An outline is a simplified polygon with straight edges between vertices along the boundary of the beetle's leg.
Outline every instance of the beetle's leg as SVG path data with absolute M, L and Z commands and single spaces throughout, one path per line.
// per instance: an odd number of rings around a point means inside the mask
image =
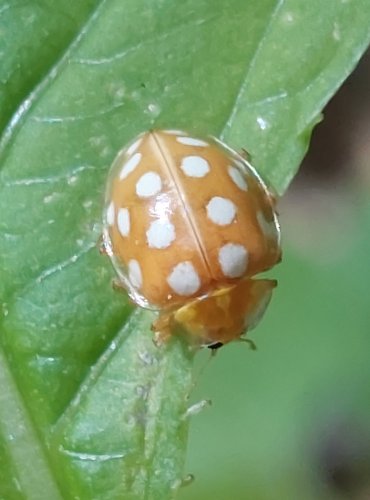
M 100 254 L 104 255 L 108 255 L 108 253 L 104 239 L 103 235 L 100 235 L 99 240 L 98 238 L 97 244 Z
M 118 278 L 113 278 L 112 281 L 112 288 L 116 291 L 127 293 L 127 291 L 123 284 L 122 283 Z
M 239 152 L 239 155 L 245 160 L 250 163 L 251 163 L 252 157 L 250 153 L 244 148 L 241 148 Z
M 170 322 L 171 318 L 171 314 L 160 314 L 158 318 L 153 322 L 150 329 L 154 332 L 154 336 L 153 341 L 156 346 L 159 347 L 167 342 L 172 336 Z
M 238 340 L 240 341 L 249 344 L 250 349 L 254 351 L 258 350 L 256 345 L 255 342 L 250 339 L 242 337 Z

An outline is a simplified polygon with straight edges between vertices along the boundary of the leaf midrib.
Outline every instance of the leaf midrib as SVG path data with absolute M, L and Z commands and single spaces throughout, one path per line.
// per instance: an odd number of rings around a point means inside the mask
M 58 500 L 62 498 L 53 473 L 49 467 L 48 460 L 38 435 L 30 418 L 28 410 L 25 406 L 23 399 L 15 383 L 13 375 L 9 368 L 8 363 L 2 350 L 0 350 L 0 428 L 6 442 L 8 451 L 17 474 L 17 478 L 21 488 L 22 493 L 27 500 Z
M 29 410 L 26 406 L 23 397 L 19 391 L 13 374 L 9 367 L 6 355 L 3 346 L 0 346 L 0 414 L 0 427 L 15 469 L 17 471 L 18 479 L 23 495 L 29 500 L 61 500 L 62 498 L 54 473 L 51 467 L 40 437 L 31 418 Z M 101 0 L 94 8 L 85 23 L 80 26 L 75 37 L 70 42 L 56 63 L 52 65 L 43 78 L 34 87 L 24 99 L 9 121 L 0 140 L 0 171 L 4 164 L 7 150 L 19 127 L 28 112 L 38 99 L 50 82 L 57 77 L 58 71 L 73 49 L 80 41 L 85 33 L 89 24 L 93 22 L 106 0 Z
M 270 31 L 274 20 L 275 20 L 278 13 L 284 5 L 285 0 L 277 0 L 276 4 L 273 8 L 271 14 L 267 23 L 262 33 L 259 41 L 256 46 L 252 58 L 248 62 L 247 67 L 240 82 L 239 89 L 236 95 L 230 112 L 220 132 L 220 139 L 223 140 L 228 131 L 231 127 L 234 118 L 238 109 L 238 104 L 246 90 L 248 85 L 248 77 L 250 73 L 253 69 L 257 58 L 266 37 Z
M 0 398 L 7 402 L 0 407 L 0 425 L 6 437 L 11 434 L 14 425 L 23 429 L 25 438 L 22 442 L 23 446 L 17 446 L 18 441 L 9 441 L 8 446 L 23 489 L 26 497 L 31 500 L 39 500 L 43 499 L 52 500 L 61 498 L 53 470 L 49 467 L 47 457 L 43 448 L 42 441 L 36 430 L 9 368 L 4 353 L 0 349 L 0 381 L 5 389 Z M 96 6 L 85 23 L 81 26 L 76 34 L 57 60 L 28 94 L 13 115 L 5 129 L 0 141 L 0 163 L 4 164 L 8 148 L 31 108 L 36 104 L 50 84 L 58 77 L 59 73 L 65 62 L 86 33 L 89 25 L 93 23 L 107 0 L 101 0 Z M 235 102 L 222 130 L 225 131 L 233 117 L 233 111 L 237 106 L 238 98 L 244 90 L 244 85 L 260 46 L 261 42 L 256 46 L 252 60 L 248 64 L 246 72 L 243 76 Z M 31 466 L 27 467 L 27 449 L 32 456 Z M 279 8 L 284 0 L 278 0 L 278 4 L 274 6 L 272 16 Z M 146 449 L 146 458 L 145 462 L 150 462 L 152 457 L 150 452 Z M 261 35 L 262 39 L 272 22 L 271 16 L 269 22 Z M 68 413 L 68 409 L 75 399 L 73 397 L 63 413 L 63 417 Z M 38 471 L 38 476 L 34 477 L 34 470 Z M 84 386 L 83 380 L 79 387 Z
M 96 6 L 92 10 L 86 21 L 79 26 L 75 36 L 68 44 L 65 49 L 60 51 L 61 55 L 54 64 L 51 65 L 44 75 L 23 100 L 15 111 L 6 127 L 4 129 L 0 141 L 0 171 L 5 162 L 6 153 L 9 145 L 25 117 L 32 107 L 38 100 L 49 83 L 57 78 L 60 69 L 68 58 L 70 53 L 81 40 L 85 34 L 90 24 L 92 24 L 98 15 L 100 10 L 108 0 L 100 0 Z

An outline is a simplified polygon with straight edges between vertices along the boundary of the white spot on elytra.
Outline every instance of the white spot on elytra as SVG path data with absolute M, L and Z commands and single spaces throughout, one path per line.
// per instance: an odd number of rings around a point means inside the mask
M 233 202 L 228 199 L 221 197 L 216 196 L 211 199 L 207 205 L 207 215 L 210 220 L 214 223 L 222 226 L 230 224 L 236 216 L 236 208 Z
M 129 235 L 130 229 L 130 217 L 129 210 L 125 208 L 121 208 L 118 212 L 117 221 L 118 228 L 120 233 L 123 237 L 127 237 Z
M 208 143 L 202 140 L 190 137 L 177 137 L 176 140 L 180 143 L 186 145 L 198 147 L 204 147 L 208 146 Z
M 142 141 L 142 138 L 140 138 L 132 144 L 131 145 L 127 150 L 127 154 L 130 156 L 135 153 Z
M 246 191 L 248 190 L 248 186 L 246 180 L 238 168 L 233 166 L 229 166 L 228 171 L 229 175 L 236 186 L 240 188 L 241 190 Z
M 120 176 L 120 180 L 125 179 L 128 175 L 134 171 L 140 162 L 142 157 L 141 153 L 135 153 L 124 165 L 121 171 Z
M 210 170 L 208 162 L 204 158 L 197 156 L 188 156 L 183 158 L 181 165 L 181 168 L 186 175 L 190 177 L 194 177 L 199 178 L 204 177 Z
M 142 285 L 142 274 L 140 266 L 137 260 L 131 259 L 128 263 L 128 271 L 129 279 L 132 285 L 136 288 L 140 288 Z
M 219 262 L 224 275 L 228 277 L 233 278 L 241 277 L 245 272 L 247 268 L 248 253 L 244 246 L 239 244 L 231 243 L 226 243 L 219 251 Z
M 167 248 L 174 241 L 176 236 L 175 231 L 173 224 L 165 220 L 164 221 L 159 219 L 152 222 L 146 234 L 149 247 L 154 248 L 160 249 Z
M 153 196 L 160 192 L 162 188 L 162 182 L 160 177 L 157 173 L 153 172 L 148 172 L 140 177 L 136 185 L 136 194 L 141 198 L 145 198 Z
M 200 285 L 200 279 L 194 267 L 191 262 L 187 261 L 178 264 L 174 267 L 171 273 L 167 279 L 168 284 L 169 284 L 173 291 L 179 295 L 185 296 L 189 296 L 195 293 L 199 289 Z
M 106 214 L 106 218 L 108 225 L 112 226 L 114 224 L 115 212 L 114 202 L 112 200 L 108 207 Z

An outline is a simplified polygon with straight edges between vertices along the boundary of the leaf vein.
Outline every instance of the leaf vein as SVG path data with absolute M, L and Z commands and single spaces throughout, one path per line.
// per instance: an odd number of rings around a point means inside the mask
M 59 59 L 50 69 L 37 85 L 33 88 L 14 113 L 5 129 L 0 141 L 0 159 L 4 158 L 13 137 L 19 129 L 27 114 L 32 108 L 46 89 L 50 82 L 54 81 L 58 75 L 61 69 L 68 59 L 70 54 L 81 41 L 85 35 L 90 24 L 92 24 L 98 16 L 100 11 L 108 0 L 101 0 L 93 10 L 92 13 L 75 37 L 70 43 Z M 0 164 L 4 165 L 5 161 L 0 161 Z
M 84 172 L 94 170 L 100 170 L 96 166 L 90 165 L 80 165 L 75 167 L 68 172 L 57 175 L 45 177 L 36 177 L 17 179 L 10 181 L 6 181 L 4 184 L 5 187 L 28 186 L 43 184 L 53 184 L 61 181 L 70 179 L 72 177 Z
M 34 278 L 36 283 L 40 283 L 54 274 L 62 271 L 74 264 L 84 255 L 89 252 L 92 248 L 96 248 L 97 243 L 95 241 L 88 244 L 79 252 L 74 254 L 68 258 L 61 262 L 41 272 L 38 277 Z
M 278 0 L 272 12 L 269 20 L 258 43 L 254 52 L 253 56 L 249 62 L 241 84 L 238 92 L 236 96 L 227 120 L 222 129 L 220 136 L 221 140 L 223 139 L 227 131 L 230 127 L 237 113 L 239 108 L 239 104 L 249 84 L 248 78 L 256 63 L 259 54 L 263 45 L 265 38 L 268 34 L 271 29 L 274 20 L 275 20 L 278 13 L 284 4 L 285 0 Z
M 113 63 L 125 58 L 129 54 L 154 43 L 154 42 L 165 41 L 171 36 L 176 34 L 177 32 L 190 26 L 200 26 L 217 19 L 218 15 L 212 15 L 201 19 L 197 19 L 182 23 L 169 29 L 163 34 L 156 35 L 145 39 L 141 39 L 139 43 L 114 54 L 105 56 L 100 58 L 72 58 L 71 61 L 82 65 L 88 65 L 95 66 Z

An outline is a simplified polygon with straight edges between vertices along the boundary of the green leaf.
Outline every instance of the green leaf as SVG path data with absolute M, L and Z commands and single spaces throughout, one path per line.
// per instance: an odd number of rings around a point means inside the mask
M 203 134 L 210 133 L 224 138 L 231 146 L 248 148 L 258 168 L 278 193 L 283 192 L 296 171 L 308 144 L 308 139 L 325 103 L 352 69 L 369 41 L 370 6 L 365 0 L 313 2 L 259 0 L 216 2 L 205 0 L 170 1 L 124 0 L 65 2 L 0 2 L 1 78 L 0 211 L 1 382 L 4 387 L 0 413 L 0 495 L 5 498 L 154 498 L 169 499 L 181 483 L 187 431 L 185 414 L 191 383 L 192 355 L 178 338 L 162 349 L 153 346 L 150 329 L 153 314 L 133 311 L 125 296 L 111 290 L 111 265 L 98 251 L 101 209 L 107 170 L 118 149 L 134 135 L 153 126 L 184 128 Z
M 71 0 L 66 0 L 58 5 L 52 0 L 44 0 L 40 2 L 0 2 L 0 17 L 1 31 L 0 35 L 1 47 L 1 65 L 0 72 L 1 78 L 0 99 L 0 130 L 4 129 L 13 114 L 43 77 L 47 74 L 51 67 L 82 28 L 92 8 L 97 4 L 99 0 L 85 0 L 78 2 Z
M 153 314 L 136 311 L 110 347 L 95 365 L 74 400 L 58 422 L 54 430 L 52 446 L 60 451 L 64 474 L 70 479 L 74 495 L 80 498 L 167 498 L 170 492 L 179 487 L 177 477 L 183 467 L 184 455 L 176 451 L 185 449 L 187 437 L 187 402 L 183 395 L 190 392 L 192 355 L 180 342 L 171 342 L 161 350 L 156 347 L 148 334 Z M 86 482 L 86 477 L 95 478 Z

